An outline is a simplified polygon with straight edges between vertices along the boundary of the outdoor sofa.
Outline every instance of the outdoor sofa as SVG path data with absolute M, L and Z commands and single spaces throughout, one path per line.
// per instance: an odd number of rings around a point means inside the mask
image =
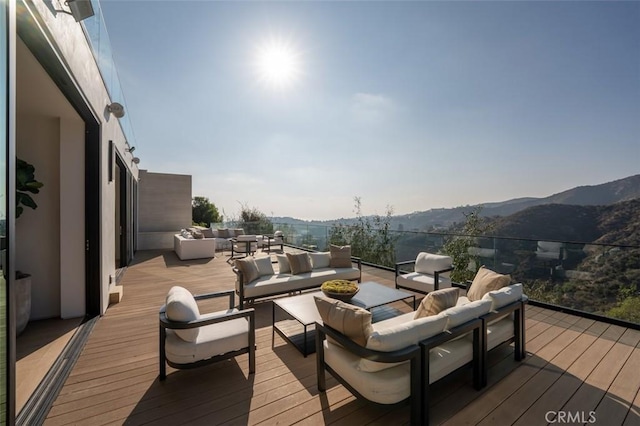
M 525 357 L 524 308 L 527 298 L 522 292 L 522 284 L 510 284 L 510 277 L 481 268 L 465 296 L 458 296 L 459 289 L 455 287 L 432 292 L 425 297 L 417 311 L 372 324 L 366 312 L 354 306 L 333 302 L 339 309 L 328 310 L 321 306 L 323 302 L 316 301 L 323 323 L 316 323 L 317 383 L 320 391 L 326 391 L 325 370 L 329 372 L 354 395 L 379 405 L 388 406 L 409 401 L 411 406 L 411 424 L 428 424 L 429 391 L 430 385 L 466 365 L 472 365 L 474 387 L 478 390 L 487 384 L 488 367 L 487 352 L 503 343 L 514 342 L 514 358 L 519 361 Z
M 349 246 L 340 247 L 332 246 L 329 252 L 305 253 L 276 255 L 278 267 L 277 273 L 273 267 L 270 256 L 259 258 L 250 257 L 236 260 L 233 270 L 236 276 L 235 290 L 239 297 L 239 307 L 243 308 L 246 301 L 286 294 L 314 288 L 319 288 L 324 281 L 339 279 L 361 281 L 361 259 L 350 255 L 351 251 Z

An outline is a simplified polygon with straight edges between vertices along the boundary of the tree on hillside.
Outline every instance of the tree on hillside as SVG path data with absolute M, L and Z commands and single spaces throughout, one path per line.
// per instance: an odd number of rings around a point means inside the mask
M 355 225 L 334 224 L 329 232 L 329 243 L 337 245 L 351 245 L 352 255 L 359 257 L 364 261 L 380 265 L 392 267 L 395 262 L 395 244 L 398 236 L 392 234 L 390 222 L 394 210 L 389 206 L 384 216 L 376 215 L 369 217 L 363 216 L 361 210 L 361 198 L 356 196 L 354 199 L 354 212 L 356 215 Z
M 211 223 L 215 223 L 222 222 L 223 219 L 215 205 L 209 201 L 207 197 L 197 196 L 192 199 L 192 220 L 195 225 L 197 225 L 209 227 Z
M 238 221 L 236 221 L 239 228 L 243 228 L 246 234 L 253 235 L 273 234 L 274 228 L 272 223 L 265 213 L 254 207 L 250 207 L 245 203 L 241 203 L 241 208 Z
M 464 212 L 465 221 L 459 230 L 460 234 L 449 238 L 444 245 L 444 252 L 453 258 L 453 264 L 454 270 L 451 274 L 452 281 L 456 282 L 463 283 L 474 278 L 478 268 L 481 266 L 479 259 L 469 254 L 469 248 L 474 246 L 476 238 L 474 237 L 485 235 L 491 230 L 491 226 L 485 221 L 487 220 L 479 215 L 483 206 L 476 206 L 469 212 Z M 469 269 L 469 264 L 473 259 L 476 271 Z

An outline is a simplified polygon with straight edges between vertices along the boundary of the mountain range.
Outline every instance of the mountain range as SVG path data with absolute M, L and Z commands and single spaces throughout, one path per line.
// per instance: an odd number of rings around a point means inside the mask
M 607 206 L 622 202 L 640 198 L 640 174 L 597 185 L 579 186 L 550 196 L 539 198 L 529 197 L 513 199 L 501 202 L 490 202 L 472 206 L 468 205 L 452 208 L 441 208 L 401 215 L 392 216 L 390 222 L 391 228 L 396 230 L 415 231 L 446 230 L 456 223 L 463 222 L 465 218 L 464 214 L 478 207 L 482 207 L 480 214 L 485 217 L 507 217 L 531 208 L 548 205 L 579 206 Z M 349 224 L 355 222 L 355 218 L 340 219 L 327 221 L 305 221 L 288 217 L 275 217 L 271 220 L 276 223 L 330 225 L 334 223 Z M 516 235 L 520 237 L 527 237 L 524 235 Z M 517 216 L 514 220 L 518 220 Z

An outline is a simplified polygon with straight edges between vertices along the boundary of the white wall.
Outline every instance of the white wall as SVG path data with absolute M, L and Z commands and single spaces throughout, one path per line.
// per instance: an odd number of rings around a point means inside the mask
M 55 0 L 51 3 L 37 0 L 25 0 L 25 5 L 46 28 L 49 41 L 58 55 L 63 58 L 64 63 L 93 113 L 95 120 L 100 123 L 101 138 L 100 143 L 101 154 L 100 175 L 101 186 L 100 193 L 101 212 L 99 219 L 101 224 L 100 277 L 101 312 L 106 312 L 109 300 L 109 276 L 115 276 L 115 251 L 114 243 L 116 230 L 114 221 L 115 197 L 114 182 L 108 183 L 109 140 L 112 140 L 135 179 L 139 178 L 137 166 L 130 161 L 134 157 L 125 151 L 125 137 L 116 118 L 109 114 L 105 107 L 112 102 L 101 78 L 101 75 L 84 34 L 81 24 L 75 22 L 72 16 L 54 11 L 51 9 L 66 9 L 64 2 Z M 65 275 L 75 276 L 77 272 L 72 273 L 70 264 L 78 263 L 74 260 L 63 266 Z M 62 176 L 63 184 L 70 188 L 74 185 L 73 178 Z M 78 248 L 65 246 L 63 250 L 73 258 Z M 58 222 L 58 226 L 64 226 L 67 230 L 72 224 Z M 74 281 L 69 288 L 70 293 L 77 285 Z M 61 159 L 65 164 L 69 164 L 66 160 Z

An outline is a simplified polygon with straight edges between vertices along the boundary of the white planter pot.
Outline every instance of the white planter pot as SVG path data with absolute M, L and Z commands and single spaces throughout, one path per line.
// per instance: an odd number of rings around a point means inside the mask
M 15 280 L 15 287 L 14 289 L 16 305 L 16 335 L 20 335 L 26 327 L 30 317 L 31 309 L 31 275 Z

